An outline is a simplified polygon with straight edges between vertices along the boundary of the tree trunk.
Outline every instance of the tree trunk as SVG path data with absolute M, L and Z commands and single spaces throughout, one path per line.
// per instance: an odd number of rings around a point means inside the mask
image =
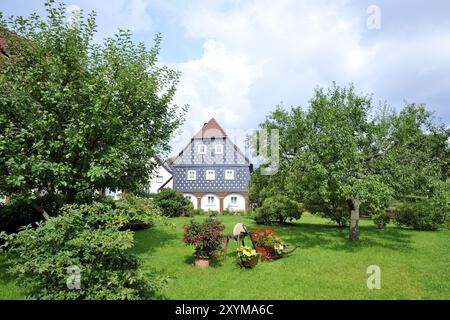
M 11 204 L 12 200 L 11 196 L 9 195 L 7 196 L 5 196 L 4 203 L 7 205 Z
M 361 201 L 357 198 L 353 198 L 348 200 L 348 202 L 350 213 L 350 220 L 349 239 L 353 241 L 354 241 L 358 240 L 359 236 L 359 211 L 361 203 Z
M 50 220 L 51 217 L 50 216 L 45 210 L 46 209 L 44 209 L 35 202 L 32 203 L 33 208 L 39 212 L 44 218 L 46 221 Z

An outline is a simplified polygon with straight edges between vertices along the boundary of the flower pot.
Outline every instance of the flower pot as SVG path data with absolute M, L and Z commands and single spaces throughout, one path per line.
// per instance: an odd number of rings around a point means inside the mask
M 209 267 L 210 259 L 206 258 L 195 258 L 195 266 L 199 268 L 204 268 Z

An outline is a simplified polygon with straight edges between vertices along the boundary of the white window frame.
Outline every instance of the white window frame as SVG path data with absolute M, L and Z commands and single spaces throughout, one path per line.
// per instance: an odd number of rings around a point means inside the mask
M 215 180 L 215 170 L 206 170 L 205 175 L 205 179 L 208 180 Z
M 157 175 L 156 178 L 156 183 L 163 183 L 164 179 L 164 177 L 160 175 Z
M 230 169 L 226 169 L 225 172 L 225 180 L 234 180 L 235 178 L 235 170 Z M 230 176 L 229 174 L 230 172 Z
M 221 144 L 216 144 L 215 147 L 215 154 L 223 154 L 223 145 Z
M 187 173 L 187 180 L 194 181 L 192 180 L 196 180 L 196 171 L 194 170 L 188 170 Z M 192 178 L 191 176 L 192 173 Z
M 231 196 L 230 200 L 230 204 L 235 205 L 239 204 L 238 203 L 238 199 L 237 196 Z M 233 201 L 234 200 L 236 201 Z
M 205 155 L 206 155 L 207 151 L 207 146 L 204 144 L 199 144 L 197 150 L 198 154 Z M 202 150 L 203 148 L 203 152 Z
M 189 200 L 192 201 L 192 196 L 190 195 L 185 195 L 184 197 Z
M 207 204 L 210 205 L 214 205 L 215 201 L 214 202 L 215 198 L 215 197 L 211 195 L 207 196 Z

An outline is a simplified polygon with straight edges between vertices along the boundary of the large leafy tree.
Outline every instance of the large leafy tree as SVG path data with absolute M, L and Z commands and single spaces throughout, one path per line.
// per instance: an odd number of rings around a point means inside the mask
M 46 19 L 34 14 L 27 18 L 15 17 L 4 19 L 0 16 L 0 35 L 5 38 L 8 46 L 9 58 L 0 59 L 0 195 L 20 194 L 31 198 L 34 192 L 61 193 L 65 195 L 68 202 L 72 202 L 78 192 L 88 189 L 115 188 L 132 191 L 140 189 L 152 170 L 151 156 L 168 152 L 171 134 L 181 125 L 186 108 L 179 108 L 171 103 L 179 77 L 179 73 L 158 64 L 157 59 L 160 47 L 161 36 L 156 35 L 154 47 L 149 50 L 142 44 L 134 44 L 128 31 L 120 31 L 100 44 L 93 40 L 96 31 L 95 12 L 85 18 L 81 12 L 72 18 L 66 16 L 66 8 L 64 4 L 55 5 L 54 1 L 48 1 L 46 5 L 47 15 Z
M 355 240 L 359 234 L 359 216 L 361 207 L 367 212 L 377 212 L 385 208 L 393 198 L 399 199 L 411 193 L 430 196 L 439 190 L 446 178 L 448 170 L 448 142 L 449 132 L 443 125 L 435 125 L 431 113 L 427 112 L 423 106 L 409 105 L 398 115 L 386 108 L 375 108 L 369 96 L 356 94 L 353 87 L 342 88 L 335 85 L 327 91 L 320 89 L 316 90 L 307 111 L 302 111 L 301 107 L 293 108 L 290 112 L 278 107 L 260 127 L 267 129 L 277 127 L 280 131 L 280 157 L 285 162 L 280 167 L 280 178 L 255 176 L 251 182 L 251 194 L 268 197 L 271 190 L 280 189 L 304 203 L 309 210 L 325 215 L 343 227 L 350 223 L 350 239 Z

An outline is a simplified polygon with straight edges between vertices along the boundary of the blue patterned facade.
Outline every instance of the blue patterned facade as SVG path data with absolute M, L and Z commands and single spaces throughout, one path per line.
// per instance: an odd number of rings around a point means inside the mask
M 193 193 L 197 192 L 206 193 L 222 192 L 229 193 L 237 192 L 244 193 L 248 191 L 248 186 L 251 172 L 251 165 L 249 161 L 226 136 L 217 138 L 202 138 L 204 139 L 193 138 L 189 144 L 179 155 L 173 162 L 173 188 L 179 192 L 188 193 Z M 214 170 L 215 176 L 213 180 L 206 180 L 206 170 Z M 188 180 L 188 170 L 196 171 L 196 176 L 195 180 Z M 233 170 L 233 179 L 226 179 L 225 174 L 225 170 Z M 199 145 L 204 145 L 206 149 L 204 154 L 199 154 Z M 222 153 L 216 153 L 216 145 L 221 145 Z

